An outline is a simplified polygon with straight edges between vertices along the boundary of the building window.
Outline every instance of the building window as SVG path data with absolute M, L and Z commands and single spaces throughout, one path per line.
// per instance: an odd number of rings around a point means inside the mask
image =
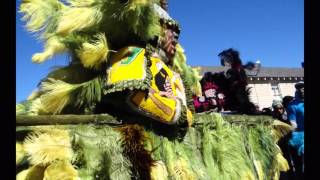
M 280 86 L 276 83 L 272 83 L 271 86 L 273 93 L 274 100 L 275 99 L 280 99 L 278 100 L 282 99 L 282 97 L 279 87 Z

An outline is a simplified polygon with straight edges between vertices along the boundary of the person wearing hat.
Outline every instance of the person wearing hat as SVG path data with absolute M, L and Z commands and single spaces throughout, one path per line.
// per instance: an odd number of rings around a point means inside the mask
M 292 126 L 298 131 L 304 131 L 304 82 L 301 81 L 296 84 L 295 85 L 296 90 L 295 95 L 295 97 L 293 101 L 289 103 L 287 110 L 288 110 L 288 118 Z
M 288 142 L 291 149 L 292 158 L 294 163 L 295 168 L 295 172 L 298 178 L 299 179 L 303 178 L 304 170 L 304 82 L 301 81 L 296 84 L 295 85 L 296 90 L 295 95 L 295 97 L 293 101 L 289 103 L 288 108 L 287 106 L 288 119 L 293 127 L 294 128 L 294 132 L 292 132 L 292 136 Z

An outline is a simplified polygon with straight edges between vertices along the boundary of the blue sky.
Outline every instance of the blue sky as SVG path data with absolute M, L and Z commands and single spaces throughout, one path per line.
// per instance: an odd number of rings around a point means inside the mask
M 244 62 L 260 60 L 262 65 L 268 67 L 301 67 L 301 62 L 304 61 L 304 0 L 269 0 L 265 1 L 255 0 L 211 0 L 191 1 L 169 0 L 169 12 L 172 17 L 178 21 L 182 29 L 179 40 L 185 51 L 187 58 L 187 63 L 193 66 L 201 65 L 212 66 L 220 66 L 217 54 L 223 50 L 231 47 L 237 49 L 240 53 L 240 57 Z M 41 52 L 43 44 L 37 40 L 34 36 L 26 31 L 21 20 L 21 14 L 17 12 L 16 17 L 16 102 L 24 100 L 37 86 L 39 80 L 45 76 L 53 66 L 66 64 L 68 58 L 64 55 L 59 55 L 48 61 L 43 64 L 33 64 L 30 59 L 34 53 Z M 17 0 L 17 10 L 21 0 Z

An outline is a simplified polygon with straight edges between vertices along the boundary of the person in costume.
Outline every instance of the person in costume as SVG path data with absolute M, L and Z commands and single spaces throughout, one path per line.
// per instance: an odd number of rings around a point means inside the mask
M 247 88 L 247 77 L 245 69 L 251 70 L 256 67 L 254 63 L 250 62 L 245 65 L 243 65 L 241 60 L 239 56 L 239 52 L 231 48 L 220 52 L 218 55 L 220 57 L 221 65 L 229 67 L 229 69 L 225 72 L 218 72 L 214 73 L 210 72 L 206 72 L 200 82 L 203 88 L 208 84 L 206 83 L 211 83 L 216 85 L 215 89 L 219 91 L 218 101 L 214 104 L 218 107 L 218 111 L 227 110 L 234 111 L 239 113 L 250 114 L 259 114 L 256 110 L 255 105 L 250 101 L 249 96 L 249 91 Z M 199 102 L 194 103 L 199 105 Z
M 226 78 L 228 86 L 228 89 L 225 89 L 226 99 L 226 103 L 227 109 L 230 109 L 232 111 L 236 111 L 240 113 L 251 114 L 256 114 L 256 109 L 254 105 L 249 98 L 249 92 L 247 89 L 247 77 L 245 69 L 253 69 L 255 63 L 249 62 L 245 65 L 242 64 L 242 60 L 240 59 L 239 52 L 231 48 L 226 50 L 225 50 L 218 54 L 219 58 L 220 56 L 221 64 L 224 66 L 230 67 L 226 72 Z
M 28 100 L 17 105 L 20 113 L 39 114 L 91 114 L 108 112 L 118 114 L 138 114 L 168 124 L 176 124 L 178 119 L 191 121 L 192 116 L 187 104 L 186 91 L 185 86 L 192 87 L 182 79 L 191 79 L 194 74 L 185 63 L 177 58 L 176 48 L 180 31 L 179 25 L 167 12 L 167 1 L 139 1 L 131 0 L 127 2 L 115 1 L 100 2 L 99 0 L 85 1 L 75 1 L 71 0 L 69 5 L 59 1 L 50 3 L 46 6 L 29 1 L 24 1 L 21 5 L 20 11 L 25 13 L 24 19 L 28 22 L 27 26 L 31 32 L 39 32 L 40 37 L 46 42 L 44 52 L 35 54 L 31 59 L 36 63 L 42 63 L 56 54 L 61 53 L 70 53 L 71 61 L 68 66 L 55 69 L 39 82 L 39 90 L 32 94 Z M 184 54 L 179 48 L 179 55 Z M 48 8 L 45 12 L 40 8 Z M 36 11 L 30 11 L 31 6 Z M 177 65 L 184 68 L 177 69 Z M 81 75 L 74 75 L 81 71 Z

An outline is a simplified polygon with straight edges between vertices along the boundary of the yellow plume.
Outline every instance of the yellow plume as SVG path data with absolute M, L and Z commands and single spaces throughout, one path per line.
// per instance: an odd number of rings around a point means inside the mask
M 23 145 L 26 152 L 30 155 L 29 159 L 31 164 L 38 165 L 47 165 L 57 160 L 61 160 L 70 161 L 73 155 L 71 146 L 70 137 L 68 131 L 61 129 L 57 129 L 54 128 L 50 129 L 39 131 L 34 132 L 25 139 Z
M 54 55 L 60 53 L 64 52 L 66 49 L 65 45 L 59 41 L 59 40 L 56 36 L 52 36 L 52 37 L 48 39 L 45 46 L 45 50 L 41 53 L 37 53 L 33 55 L 32 60 L 32 62 L 37 63 L 41 63 L 50 58 Z
M 176 52 L 179 57 L 180 57 L 179 60 L 181 60 L 181 63 L 186 63 L 186 60 L 185 51 L 179 43 L 176 45 Z
M 125 7 L 127 8 L 126 11 L 134 11 L 140 6 L 145 6 L 150 5 L 150 2 L 152 1 L 144 0 L 129 0 L 128 3 L 129 4 Z
M 16 165 L 17 165 L 22 161 L 26 154 L 26 153 L 23 148 L 23 145 L 20 143 L 16 142 Z
M 181 179 L 186 180 L 196 180 L 195 175 L 188 167 L 187 161 L 183 158 L 179 158 L 175 163 L 174 168 L 174 172 L 175 176 L 173 177 L 181 177 Z
M 27 170 L 24 170 L 20 172 L 16 175 L 16 180 L 26 180 L 29 170 L 30 169 L 25 169 Z
M 280 139 L 293 130 L 292 126 L 289 125 L 285 123 L 278 120 L 274 120 L 272 125 L 273 127 L 272 132 L 271 130 L 273 137 L 274 135 L 275 141 L 276 142 L 278 142 L 279 138 Z
M 18 12 L 24 13 L 24 15 L 21 20 L 27 21 L 27 22 L 26 26 L 28 30 L 32 32 L 36 32 L 41 30 L 46 26 L 48 22 L 47 21 L 53 14 L 62 9 L 66 6 L 58 0 L 23 0 L 20 6 L 20 11 Z
M 17 173 L 16 180 L 43 180 L 44 171 L 46 167 L 42 166 L 33 166 L 29 168 L 20 172 L 18 175 Z
M 265 178 L 265 176 L 263 170 L 262 165 L 260 160 L 254 160 L 254 164 L 257 170 L 258 175 L 259 179 L 258 177 L 259 180 L 264 180 Z
M 64 82 L 60 80 L 56 80 L 49 77 L 48 82 L 42 82 L 41 87 L 41 91 L 44 91 L 44 94 L 39 98 L 41 98 L 41 102 L 45 110 L 54 114 L 59 114 L 65 106 L 69 103 L 70 103 L 71 96 L 71 92 L 79 86 L 78 84 L 75 85 Z
M 76 7 L 91 6 L 95 3 L 96 3 L 96 0 L 68 0 L 68 2 L 69 2 L 71 6 Z
M 97 24 L 101 21 L 102 17 L 102 12 L 96 7 L 73 7 L 63 12 L 63 14 L 59 21 L 56 33 L 63 35 L 66 35 L 71 33 L 75 31 L 83 30 L 83 29 L 91 27 Z
M 81 49 L 77 51 L 77 53 L 82 63 L 86 68 L 90 68 L 94 67 L 95 68 L 99 68 L 102 62 L 103 62 L 106 60 L 108 53 L 109 50 L 106 38 L 104 34 L 103 33 L 99 33 L 101 34 L 96 35 L 97 40 L 93 43 L 87 43 L 87 42 L 82 44 L 82 48 Z
M 287 161 L 283 156 L 281 153 L 278 153 L 276 156 L 277 164 L 278 162 L 278 167 L 280 171 L 288 171 L 290 169 Z
M 191 90 L 195 95 L 199 96 L 202 96 L 202 88 L 200 82 L 199 82 L 202 77 L 201 76 L 199 73 L 201 70 L 201 68 L 199 67 L 195 67 L 197 68 L 192 68 L 193 74 L 193 75 L 196 79 L 195 86 L 194 84 L 191 88 Z
M 27 98 L 27 100 L 33 100 L 39 97 L 40 95 L 40 94 L 38 90 L 36 90 L 32 91 L 32 92 Z
M 198 67 L 192 68 L 194 73 L 194 76 L 199 80 L 203 77 L 200 75 L 201 69 L 201 68 L 199 65 Z
M 241 180 L 255 180 L 254 174 L 249 170 L 248 171 L 244 171 L 241 176 Z
M 151 180 L 167 180 L 168 178 L 168 174 L 165 164 L 161 161 L 156 161 L 154 165 L 154 166 L 151 167 Z
M 77 172 L 71 164 L 70 162 L 64 161 L 57 161 L 55 162 L 54 162 L 47 167 L 44 173 L 44 180 L 76 180 L 80 178 L 78 178 L 78 174 Z

